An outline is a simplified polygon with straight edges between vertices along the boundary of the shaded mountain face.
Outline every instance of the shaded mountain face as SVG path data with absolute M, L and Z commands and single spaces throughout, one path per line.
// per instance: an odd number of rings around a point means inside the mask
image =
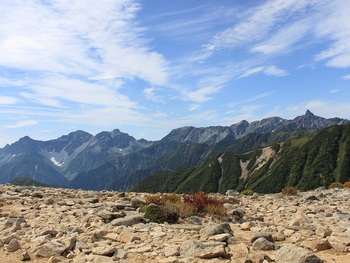
M 350 124 L 342 126 L 333 126 L 322 131 L 313 138 L 306 137 L 290 140 L 284 143 L 276 144 L 243 154 L 228 152 L 219 154 L 208 159 L 199 166 L 151 175 L 132 187 L 130 191 L 151 192 L 168 192 L 185 193 L 191 191 L 217 192 L 224 193 L 231 188 L 239 191 L 250 189 L 262 193 L 273 193 L 280 192 L 285 185 L 293 186 L 300 190 L 308 190 L 322 186 L 327 187 L 334 181 L 343 183 L 350 180 Z
M 331 120 L 319 117 L 314 115 L 308 111 L 305 115 L 297 117 L 293 120 L 286 120 L 276 117 L 268 118 L 263 120 L 250 123 L 245 121 L 232 125 L 229 127 L 215 126 L 203 128 L 185 127 L 175 129 L 162 139 L 156 142 L 150 147 L 135 153 L 117 157 L 107 165 L 108 169 L 100 167 L 78 175 L 72 182 L 74 187 L 82 188 L 87 187 L 85 182 L 90 182 L 88 189 L 100 190 L 105 188 L 122 191 L 126 190 L 136 183 L 152 174 L 176 169 L 189 167 L 193 165 L 198 165 L 214 154 L 226 151 L 240 152 L 249 151 L 255 148 L 270 145 L 275 142 L 279 142 L 296 137 L 305 136 L 312 136 L 316 134 L 308 127 L 315 127 L 322 128 L 348 121 L 335 118 Z M 98 178 L 100 183 L 98 187 L 93 184 L 94 178 Z
M 256 121 L 250 123 L 244 120 L 236 124 L 234 124 L 228 127 L 218 126 L 201 128 L 189 127 L 178 128 L 172 131 L 161 140 L 174 140 L 182 142 L 203 143 L 213 145 L 226 138 L 235 139 L 241 138 L 251 133 L 265 134 L 265 133 L 277 131 L 281 130 L 286 131 L 290 131 L 298 129 L 322 129 L 334 125 L 342 125 L 350 122 L 347 120 L 336 118 L 328 119 L 317 116 L 307 110 L 305 115 L 299 116 L 292 120 L 288 120 L 277 117 L 272 117 Z
M 200 164 L 209 157 L 221 152 L 242 152 L 251 150 L 257 147 L 261 147 L 292 138 L 306 135 L 313 136 L 315 128 L 319 130 L 332 125 L 349 123 L 347 120 L 337 118 L 327 119 L 316 116 L 307 110 L 305 115 L 299 116 L 292 120 L 287 120 L 277 117 L 268 118 L 250 123 L 245 120 L 230 126 L 215 126 L 203 128 L 187 127 L 175 129 L 159 141 L 151 142 L 143 139 L 137 140 L 131 136 L 116 129 L 110 132 L 102 132 L 94 136 L 84 131 L 76 131 L 51 141 L 38 141 L 25 136 L 15 143 L 0 149 L 0 182 L 5 183 L 19 176 L 32 179 L 49 184 L 96 190 L 107 189 L 126 190 L 134 184 L 154 173 L 158 173 Z
M 47 184 L 63 186 L 69 186 L 70 180 L 80 173 L 93 169 L 114 158 L 119 155 L 120 156 L 139 150 L 151 145 L 151 142 L 145 141 L 138 141 L 132 137 L 117 130 L 110 132 L 102 132 L 94 136 L 83 131 L 76 131 L 54 140 L 44 141 L 40 141 L 34 140 L 27 136 L 12 144 L 0 149 L 0 183 L 6 183 L 17 177 L 23 177 L 32 179 Z

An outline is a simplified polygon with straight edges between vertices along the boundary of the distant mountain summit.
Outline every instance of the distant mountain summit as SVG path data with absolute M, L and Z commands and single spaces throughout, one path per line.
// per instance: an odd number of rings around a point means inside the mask
M 278 117 L 272 117 L 263 119 L 259 121 L 254 121 L 250 123 L 248 121 L 244 120 L 236 124 L 229 126 L 215 126 L 199 128 L 191 127 L 184 127 L 173 130 L 161 140 L 173 140 L 182 142 L 203 143 L 213 145 L 226 138 L 237 139 L 241 138 L 251 133 L 255 133 L 264 134 L 270 132 L 274 132 L 279 130 L 290 131 L 297 129 L 322 129 L 334 125 L 341 125 L 349 123 L 349 120 L 337 118 L 328 119 L 317 116 L 307 110 L 305 115 L 299 116 L 292 120 L 288 120 Z
M 79 130 L 49 141 L 38 141 L 26 136 L 12 144 L 0 149 L 0 183 L 7 183 L 18 177 L 24 177 L 50 185 L 63 186 L 95 190 L 108 189 L 125 190 L 144 178 L 152 174 L 200 164 L 209 157 L 218 152 L 227 151 L 239 152 L 251 150 L 255 147 L 261 147 L 269 144 L 304 135 L 316 130 L 320 130 L 333 125 L 342 125 L 350 122 L 348 120 L 337 118 L 326 119 L 315 115 L 308 110 L 305 114 L 290 120 L 277 117 L 266 118 L 259 121 L 248 122 L 244 120 L 230 126 L 214 126 L 198 128 L 190 126 L 175 129 L 159 141 L 137 140 L 133 137 L 116 129 L 110 132 L 104 131 L 99 133 L 94 136 L 84 131 Z
M 116 129 L 111 132 L 101 132 L 95 136 L 83 131 L 76 131 L 60 137 L 54 140 L 44 141 L 34 140 L 27 136 L 20 139 L 16 142 L 1 149 L 0 150 L 0 183 L 7 183 L 17 177 L 23 177 L 32 179 L 46 184 L 60 186 L 69 186 L 69 181 L 79 173 L 95 168 L 112 159 L 119 155 L 124 155 L 144 148 L 153 143 L 146 141 L 138 141 L 131 136 Z
M 334 182 L 344 183 L 350 180 L 350 124 L 345 125 L 336 125 L 323 130 L 313 137 L 306 136 L 289 140 L 282 143 L 275 143 L 270 146 L 264 147 L 240 154 L 232 152 L 224 152 L 216 154 L 207 159 L 199 165 L 151 175 L 133 186 L 130 190 L 138 192 L 169 192 L 182 193 L 202 191 L 209 193 L 215 192 L 224 193 L 228 190 L 233 189 L 239 191 L 249 189 L 259 193 L 278 193 L 287 185 L 302 191 L 323 187 L 328 187 Z

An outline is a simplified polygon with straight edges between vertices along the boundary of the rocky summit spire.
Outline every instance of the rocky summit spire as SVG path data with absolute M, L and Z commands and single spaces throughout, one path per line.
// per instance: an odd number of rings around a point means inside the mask
M 306 114 L 305 112 L 305 116 L 314 116 L 314 115 L 311 111 L 307 109 Z

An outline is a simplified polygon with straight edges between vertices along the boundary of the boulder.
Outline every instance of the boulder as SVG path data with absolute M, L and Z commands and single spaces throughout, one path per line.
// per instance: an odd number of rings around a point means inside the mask
M 240 244 L 229 245 L 229 253 L 231 260 L 232 261 L 230 262 L 245 263 L 247 258 L 249 254 L 249 251 L 247 245 L 243 243 L 238 243 Z
M 210 225 L 203 227 L 199 232 L 202 241 L 203 240 L 207 240 L 209 237 L 220 234 L 227 233 L 231 235 L 233 235 L 233 231 L 228 223 L 221 223 L 223 224 Z
M 213 242 L 203 242 L 192 240 L 188 240 L 190 241 L 186 241 L 181 245 L 180 250 L 180 255 L 183 257 L 192 257 L 204 259 L 217 258 L 227 258 L 227 253 L 225 249 L 225 247 L 223 243 Z
M 251 241 L 251 243 L 254 243 L 257 239 L 262 238 L 266 239 L 267 241 L 274 242 L 274 241 L 273 237 L 271 233 L 263 232 L 259 232 L 261 233 L 256 233 L 252 236 Z
M 49 258 L 53 256 L 60 256 L 66 250 L 66 246 L 60 243 L 55 241 L 50 241 L 52 242 L 48 242 L 41 246 L 40 246 L 34 250 L 36 250 L 36 256 L 39 257 Z
M 278 251 L 277 249 L 276 258 L 276 263 L 323 263 L 323 261 L 310 251 L 304 248 L 297 246 L 293 244 L 289 244 L 282 246 Z
M 260 250 L 265 251 L 274 250 L 276 249 L 276 245 L 273 242 L 269 241 L 265 238 L 264 237 L 260 237 L 253 242 L 252 246 L 254 250 Z
M 13 252 L 19 250 L 21 247 L 17 239 L 12 239 L 9 243 L 7 247 L 6 248 L 7 251 L 9 252 Z
M 128 215 L 122 218 L 117 218 L 110 222 L 111 225 L 114 226 L 132 226 L 132 225 L 140 223 L 144 221 L 144 219 L 142 215 L 137 214 L 135 215 Z

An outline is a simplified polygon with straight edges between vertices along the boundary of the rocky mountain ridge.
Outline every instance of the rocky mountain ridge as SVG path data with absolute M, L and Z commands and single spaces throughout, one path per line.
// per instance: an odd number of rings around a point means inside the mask
M 343 125 L 349 123 L 349 121 L 341 118 L 332 118 L 328 119 L 314 115 L 308 109 L 305 114 L 297 117 L 291 120 L 287 120 L 279 117 L 272 117 L 263 119 L 259 121 L 254 121 L 250 123 L 244 120 L 236 124 L 229 126 L 217 126 L 197 128 L 191 126 L 175 129 L 161 140 L 173 140 L 182 142 L 205 143 L 209 145 L 213 145 L 228 137 L 232 139 L 239 139 L 251 133 L 263 134 L 280 130 L 289 131 L 300 129 L 314 129 L 319 130 L 334 125 Z
M 292 120 L 286 120 L 276 117 L 268 118 L 250 123 L 245 121 L 229 126 L 221 126 L 201 128 L 185 127 L 173 130 L 166 136 L 159 141 L 151 142 L 143 139 L 139 140 L 117 129 L 111 132 L 102 132 L 94 136 L 83 131 L 76 131 L 51 141 L 39 141 L 31 139 L 27 136 L 12 144 L 0 149 L 0 183 L 6 183 L 17 177 L 27 177 L 46 184 L 98 190 L 103 189 L 114 189 L 125 190 L 142 179 L 153 173 L 168 171 L 183 167 L 189 167 L 199 164 L 214 153 L 222 151 L 231 147 L 234 151 L 238 148 L 235 143 L 242 139 L 241 150 L 251 150 L 246 143 L 248 139 L 250 147 L 260 147 L 268 143 L 282 140 L 282 137 L 288 138 L 296 136 L 298 132 L 304 134 L 313 129 L 321 129 L 333 125 L 344 124 L 350 121 L 337 118 L 327 119 L 316 116 L 309 111 L 305 114 Z M 250 134 L 255 138 L 249 138 Z
M 323 130 L 313 137 L 302 137 L 254 150 L 246 153 L 222 152 L 207 159 L 202 163 L 196 166 L 151 175 L 132 187 L 130 191 L 151 192 L 169 192 L 184 193 L 192 191 L 219 192 L 224 193 L 231 188 L 240 191 L 248 189 L 261 193 L 274 193 L 279 192 L 287 185 L 304 191 L 322 186 L 327 187 L 335 181 L 343 183 L 350 180 L 350 124 L 329 127 Z

